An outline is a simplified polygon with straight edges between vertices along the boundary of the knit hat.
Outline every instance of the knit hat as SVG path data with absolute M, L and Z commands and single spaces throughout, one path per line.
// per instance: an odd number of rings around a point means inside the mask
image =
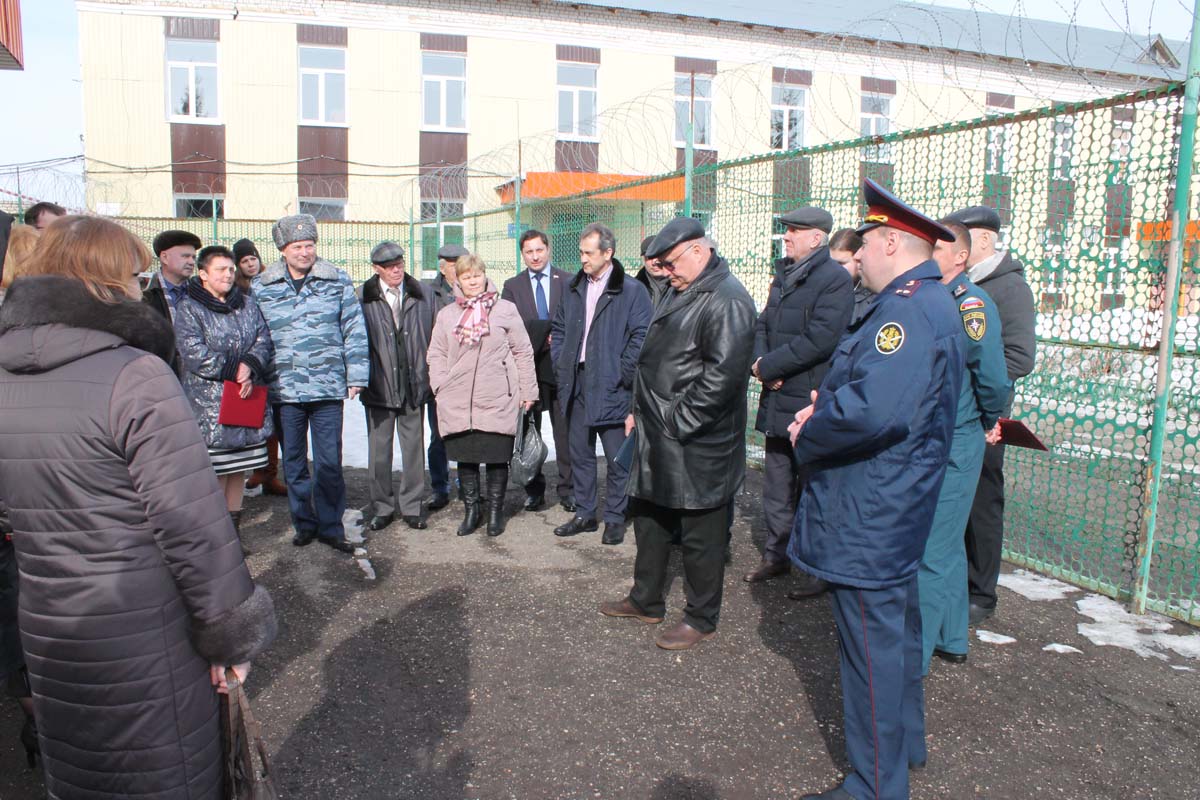
M 318 239 L 317 224 L 315 217 L 309 214 L 297 214 L 282 218 L 275 223 L 272 229 L 272 236 L 277 249 L 282 250 L 290 244 L 299 241 L 311 241 L 315 243 Z
M 234 243 L 232 250 L 234 257 L 234 261 L 239 264 L 243 258 L 249 255 L 253 255 L 261 262 L 262 258 L 255 244 L 249 238 L 243 238 Z

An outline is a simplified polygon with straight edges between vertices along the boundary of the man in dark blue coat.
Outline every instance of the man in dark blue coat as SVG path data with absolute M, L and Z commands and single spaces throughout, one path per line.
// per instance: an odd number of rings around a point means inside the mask
M 953 240 L 954 234 L 867 179 L 863 190 L 868 207 L 860 256 L 864 281 L 878 296 L 864 317 L 838 345 L 827 374 L 810 407 L 798 412 L 791 430 L 797 458 L 811 473 L 801 498 L 788 554 L 799 568 L 828 582 L 841 645 L 841 670 L 847 750 L 852 769 L 843 784 L 820 794 L 804 795 L 809 800 L 893 800 L 908 798 L 908 769 L 925 763 L 923 690 L 921 679 L 921 623 L 916 577 L 946 469 L 964 367 L 962 326 L 955 304 L 931 258 L 934 240 Z
M 853 288 L 848 272 L 831 257 L 827 239 L 834 223 L 830 213 L 822 208 L 802 207 L 778 217 L 787 230 L 784 234 L 785 257 L 775 262 L 776 276 L 770 288 L 766 305 L 756 320 L 753 375 L 760 383 L 760 403 L 755 428 L 764 435 L 763 510 L 767 533 L 761 564 L 742 579 L 751 584 L 788 573 L 787 546 L 804 477 L 802 468 L 794 460 L 787 430 L 797 412 L 811 404 L 810 396 L 828 370 L 828 361 L 849 323 L 854 306 Z M 793 591 L 797 597 L 817 595 L 826 588 L 824 582 L 804 574 Z
M 597 479 L 595 441 L 600 438 L 607 462 L 603 544 L 616 545 L 624 541 L 625 525 L 627 467 L 615 459 L 625 437 L 624 425 L 631 408 L 631 391 L 637 360 L 653 313 L 649 295 L 642 283 L 628 279 L 619 261 L 614 258 L 616 241 L 612 230 L 596 222 L 585 227 L 580 238 L 581 271 L 571 280 L 554 317 L 549 337 L 559 397 L 566 399 L 563 409 L 567 424 L 576 512 L 573 518 L 553 531 L 560 538 L 598 529 Z

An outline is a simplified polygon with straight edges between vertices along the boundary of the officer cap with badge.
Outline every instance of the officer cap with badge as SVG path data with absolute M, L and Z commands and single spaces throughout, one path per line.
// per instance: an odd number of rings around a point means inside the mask
M 877 227 L 889 227 L 912 234 L 932 245 L 938 240 L 953 242 L 957 238 L 952 231 L 904 202 L 874 181 L 868 178 L 863 181 L 863 193 L 868 209 L 863 223 L 854 231 L 860 236 Z M 905 339 L 905 330 L 898 322 L 887 322 L 879 330 L 875 338 L 875 348 L 880 354 L 889 355 L 899 350 Z M 895 290 L 895 294 L 910 298 L 921 282 L 913 280 Z

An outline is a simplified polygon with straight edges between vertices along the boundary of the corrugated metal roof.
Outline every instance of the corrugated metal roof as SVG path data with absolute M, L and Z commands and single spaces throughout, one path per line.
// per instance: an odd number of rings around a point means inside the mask
M 891 0 L 858 0 L 851 6 L 817 0 L 620 0 L 614 3 L 591 0 L 555 0 L 571 4 L 618 8 L 805 31 L 815 33 L 978 53 L 1047 64 L 1178 81 L 1185 77 L 1185 68 L 1139 61 L 1159 36 L 1131 34 L 1006 15 Z M 1185 41 L 1164 40 L 1180 64 L 1186 61 L 1187 46 Z

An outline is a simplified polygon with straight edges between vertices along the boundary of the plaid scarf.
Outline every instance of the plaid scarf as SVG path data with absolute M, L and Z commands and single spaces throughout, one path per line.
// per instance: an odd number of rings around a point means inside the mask
M 482 293 L 472 298 L 459 297 L 455 299 L 459 307 L 463 308 L 463 313 L 454 329 L 454 333 L 461 344 L 470 347 L 478 345 L 482 337 L 487 335 L 490 331 L 488 318 L 489 312 L 497 298 L 496 291 Z

